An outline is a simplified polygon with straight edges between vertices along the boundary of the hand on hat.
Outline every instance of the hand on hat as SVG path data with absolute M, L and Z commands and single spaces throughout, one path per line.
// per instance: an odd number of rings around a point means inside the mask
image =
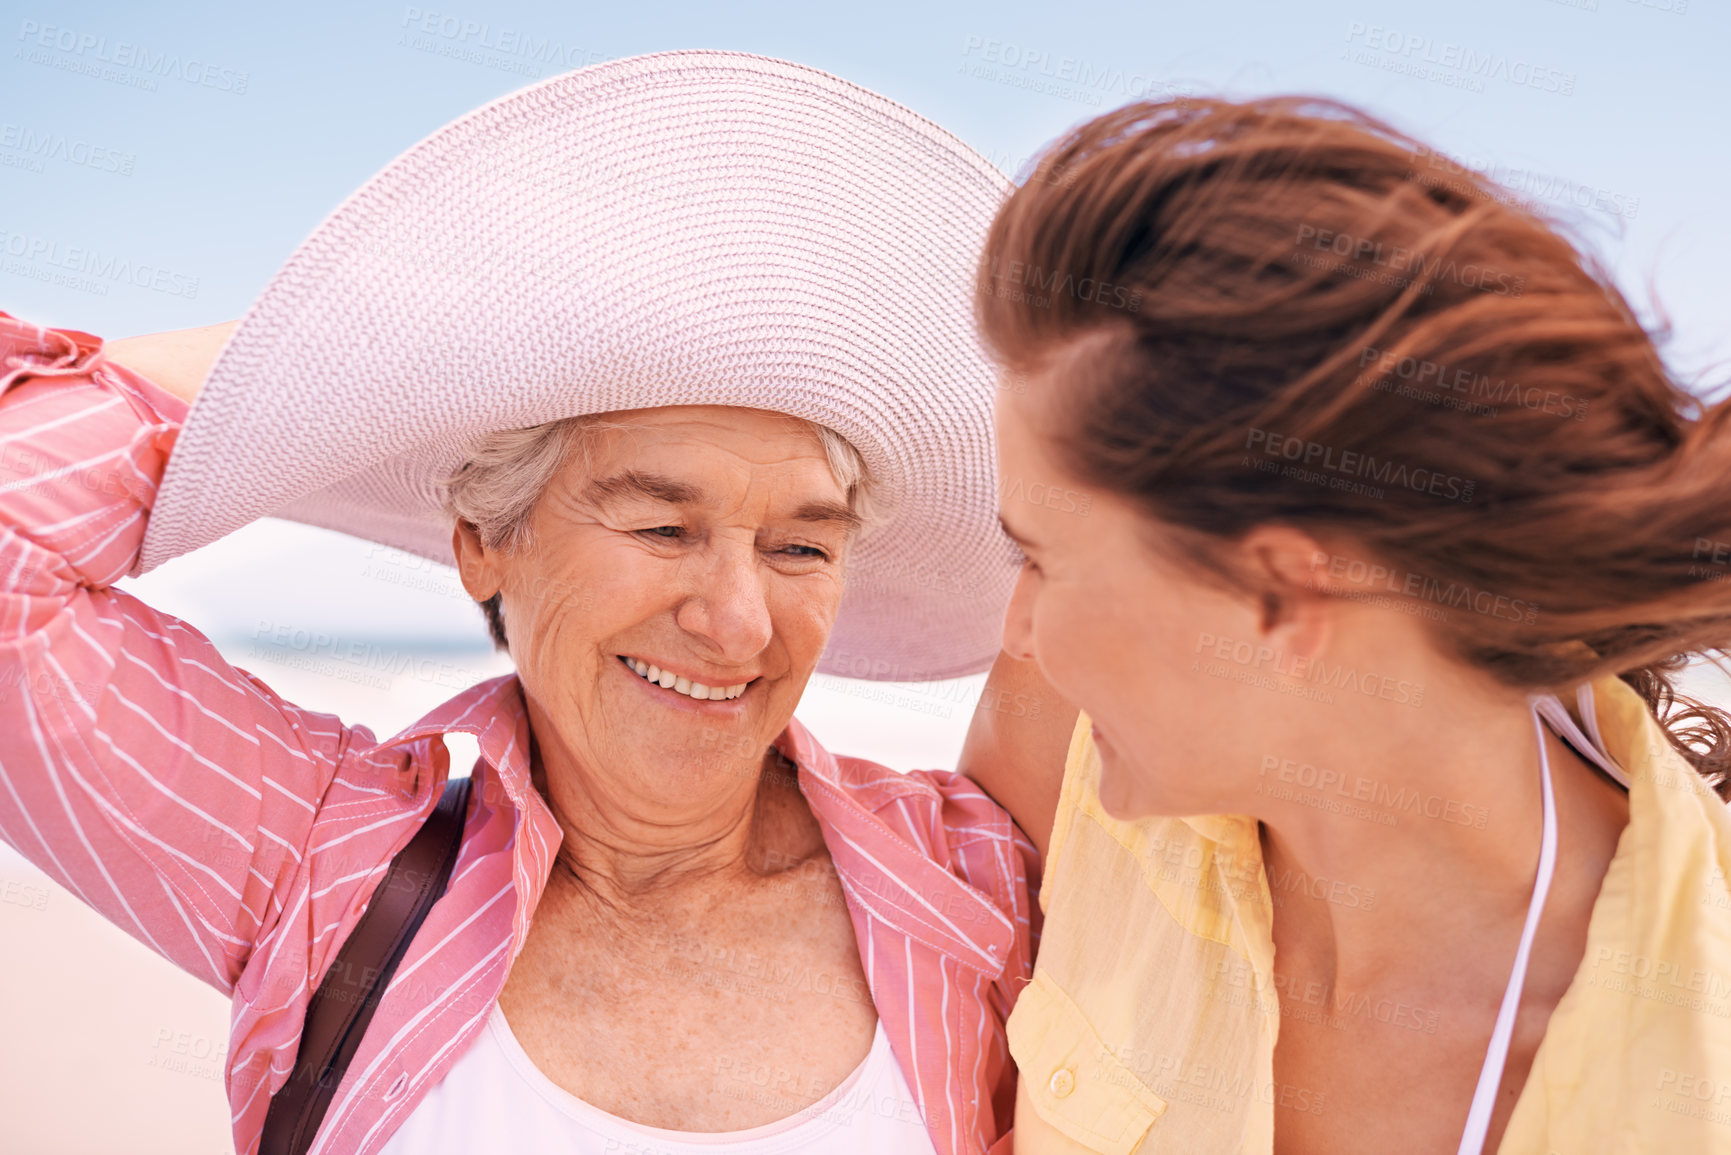
M 151 334 L 105 342 L 103 352 L 107 359 L 143 376 L 164 390 L 190 403 L 196 398 L 215 360 L 240 321 L 236 320 L 210 326 Z

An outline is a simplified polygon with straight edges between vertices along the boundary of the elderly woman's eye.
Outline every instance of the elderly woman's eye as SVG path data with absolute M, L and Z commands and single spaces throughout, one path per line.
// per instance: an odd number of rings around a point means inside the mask
M 683 527 L 677 526 L 660 526 L 641 531 L 649 535 L 666 539 L 673 539 L 679 537 L 683 532 Z
M 782 552 L 798 557 L 822 559 L 827 559 L 829 555 L 822 549 L 805 545 L 790 545 L 783 547 Z

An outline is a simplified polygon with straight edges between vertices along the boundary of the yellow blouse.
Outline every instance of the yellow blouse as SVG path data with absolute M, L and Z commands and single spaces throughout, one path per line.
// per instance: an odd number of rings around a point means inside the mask
M 1073 735 L 1040 897 L 1046 920 L 1032 984 L 1023 991 L 1007 1025 L 1011 1049 L 1021 1073 L 1014 1149 L 1021 1155 L 1271 1153 L 1274 1105 L 1321 1112 L 1320 1095 L 1271 1079 L 1278 1014 L 1272 982 L 1272 906 L 1255 821 L 1241 816 L 1120 821 L 1104 813 L 1097 798 L 1099 761 L 1084 714 Z M 1592 911 L 1583 963 L 1555 1010 L 1499 1149 L 1502 1155 L 1602 1152 L 1731 1152 L 1731 813 L 1671 746 L 1639 696 L 1618 678 L 1593 683 L 1594 712 L 1605 750 L 1630 775 L 1630 816 Z M 1391 1004 L 1368 1009 L 1415 1029 L 1427 1029 L 1422 1013 Z M 1287 1005 L 1285 1015 L 1322 1014 L 1321 1008 Z M 1336 901 L 1374 901 L 1374 895 L 1341 894 Z

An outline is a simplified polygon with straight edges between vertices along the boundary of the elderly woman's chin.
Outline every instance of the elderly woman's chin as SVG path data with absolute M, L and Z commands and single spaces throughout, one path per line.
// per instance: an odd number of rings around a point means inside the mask
M 661 671 L 661 667 L 642 658 L 616 655 L 605 661 L 600 692 L 621 718 L 629 720 L 624 728 L 631 739 L 646 749 L 660 749 L 689 763 L 736 762 L 748 757 L 753 765 L 789 720 L 793 709 L 779 710 L 777 685 L 759 674 L 721 688 L 735 693 L 720 699 L 699 699 L 691 695 L 709 686 L 681 672 L 669 684 L 666 671 L 654 681 L 645 675 Z

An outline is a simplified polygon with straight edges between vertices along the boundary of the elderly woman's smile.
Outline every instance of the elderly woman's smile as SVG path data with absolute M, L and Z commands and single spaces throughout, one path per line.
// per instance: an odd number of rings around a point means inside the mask
M 647 662 L 642 659 L 620 655 L 620 661 L 650 685 L 672 690 L 677 694 L 699 702 L 731 700 L 738 697 L 748 688 L 749 681 L 731 685 L 707 685 L 696 677 L 676 674 L 670 663 L 665 669 L 655 662 Z
M 859 525 L 858 488 L 839 478 L 819 427 L 782 414 L 734 407 L 694 406 L 631 411 L 575 422 L 549 440 L 541 470 L 517 470 L 518 492 L 520 530 L 512 536 L 477 514 L 458 526 L 456 545 L 465 585 L 479 601 L 499 593 L 505 632 L 525 690 L 543 759 L 579 763 L 618 781 L 665 789 L 671 781 L 737 783 L 756 776 L 761 755 L 784 728 L 821 653 L 841 602 L 846 551 Z M 488 471 L 508 478 L 516 467 L 507 460 Z

